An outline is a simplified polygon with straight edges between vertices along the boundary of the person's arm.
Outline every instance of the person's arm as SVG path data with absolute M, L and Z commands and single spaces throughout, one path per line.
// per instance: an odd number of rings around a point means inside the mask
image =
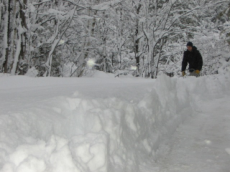
M 197 58 L 198 65 L 197 66 L 197 70 L 201 71 L 202 69 L 203 63 L 203 59 L 199 51 L 197 52 L 197 56 L 198 60 Z
M 182 64 L 182 71 L 183 73 L 186 69 L 187 65 L 187 62 L 188 64 L 187 59 L 185 55 L 185 52 L 184 52 Z

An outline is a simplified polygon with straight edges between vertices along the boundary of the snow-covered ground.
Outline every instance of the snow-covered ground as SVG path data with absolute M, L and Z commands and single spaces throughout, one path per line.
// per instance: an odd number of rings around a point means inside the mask
M 170 78 L 166 76 L 161 76 L 156 80 L 132 78 L 119 78 L 100 74 L 90 78 L 32 78 L 21 76 L 0 76 L 0 172 L 151 172 L 191 171 L 214 172 L 230 172 L 230 120 L 229 110 L 230 96 L 229 90 L 230 82 L 229 77 L 220 75 L 195 78 Z
M 206 102 L 201 102 L 201 111 L 196 113 L 197 115 L 188 119 L 184 124 L 179 127 L 172 140 L 170 143 L 170 152 L 159 161 L 161 164 L 161 172 L 225 172 L 230 172 L 230 109 L 229 102 L 230 104 L 230 99 L 229 95 L 222 98 L 217 99 Z

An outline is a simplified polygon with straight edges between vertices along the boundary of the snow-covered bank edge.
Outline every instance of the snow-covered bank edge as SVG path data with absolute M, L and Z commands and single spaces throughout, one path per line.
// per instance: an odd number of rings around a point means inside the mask
M 76 92 L 72 97 L 60 97 L 40 103 L 34 108 L 24 110 L 15 114 L 9 114 L 0 116 L 0 171 L 3 172 L 44 172 L 67 172 L 88 171 L 113 172 L 122 171 L 126 172 L 145 171 L 153 171 L 149 168 L 161 153 L 161 147 L 168 143 L 170 137 L 187 116 L 195 114 L 199 111 L 199 101 L 205 101 L 222 96 L 226 93 L 227 88 L 230 84 L 223 76 L 215 76 L 195 78 L 175 78 L 171 79 L 165 76 L 161 76 L 153 85 L 153 90 L 142 100 L 138 104 L 114 98 L 100 99 L 89 99 Z

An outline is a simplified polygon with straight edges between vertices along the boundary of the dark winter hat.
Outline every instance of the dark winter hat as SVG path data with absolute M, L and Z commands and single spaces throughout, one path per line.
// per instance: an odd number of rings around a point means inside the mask
M 187 45 L 188 46 L 189 46 L 193 47 L 193 43 L 192 42 L 188 42 Z

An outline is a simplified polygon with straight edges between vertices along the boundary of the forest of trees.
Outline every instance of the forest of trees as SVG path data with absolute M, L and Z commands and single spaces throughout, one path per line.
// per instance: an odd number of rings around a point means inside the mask
M 226 68 L 230 57 L 229 51 L 230 49 L 230 0 L 173 0 L 0 0 L 0 72 L 15 75 L 24 75 L 30 72 L 34 72 L 36 76 L 79 77 L 86 75 L 95 70 L 103 71 L 107 73 L 122 74 L 131 74 L 135 76 L 155 78 L 159 72 L 163 72 L 172 75 L 180 74 L 180 68 L 182 56 L 187 41 L 193 41 L 203 55 L 205 63 L 203 70 L 203 74 L 214 74 L 219 72 L 219 68 Z M 93 68 L 86 65 L 89 60 L 96 61 Z

